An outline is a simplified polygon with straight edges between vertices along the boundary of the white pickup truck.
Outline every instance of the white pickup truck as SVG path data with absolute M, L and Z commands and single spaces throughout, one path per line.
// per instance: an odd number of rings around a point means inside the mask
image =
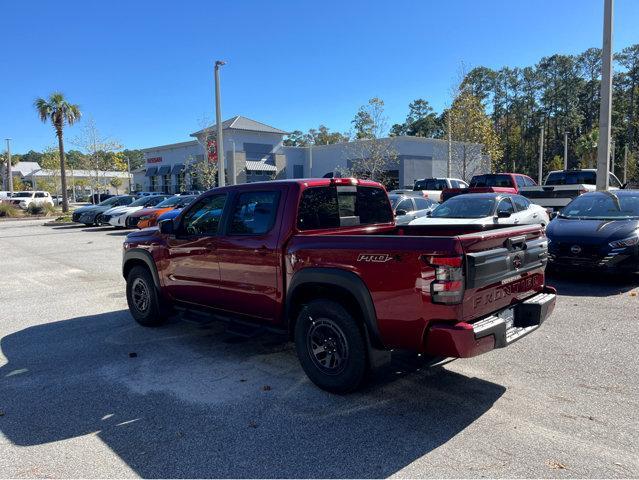
M 462 180 L 454 178 L 429 178 L 421 180 L 416 180 L 414 186 L 414 191 L 421 191 L 424 197 L 439 203 L 441 199 L 441 194 L 443 190 L 451 188 L 468 188 L 468 184 Z
M 581 169 L 579 170 L 563 170 L 551 171 L 548 175 L 543 185 L 537 186 L 533 186 L 521 187 L 519 193 L 527 198 L 532 202 L 553 211 L 560 210 L 578 196 L 584 193 L 596 190 L 596 169 Z M 622 184 L 614 174 L 610 173 L 609 178 L 609 188 L 613 190 L 624 188 Z

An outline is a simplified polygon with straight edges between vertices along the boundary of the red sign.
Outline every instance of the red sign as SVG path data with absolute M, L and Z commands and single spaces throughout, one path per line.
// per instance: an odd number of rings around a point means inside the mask
M 145 161 L 149 164 L 157 163 L 161 163 L 162 161 L 162 157 L 151 157 L 153 158 L 149 158 Z
M 208 140 L 207 143 L 207 156 L 209 163 L 217 163 L 218 158 L 217 153 L 217 148 L 216 141 L 214 140 Z

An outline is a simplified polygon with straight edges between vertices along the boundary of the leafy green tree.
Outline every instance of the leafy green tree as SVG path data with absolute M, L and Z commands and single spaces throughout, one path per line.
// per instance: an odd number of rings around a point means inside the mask
M 451 151 L 453 167 L 460 176 L 465 180 L 486 169 L 486 155 L 492 162 L 492 167 L 498 169 L 499 163 L 503 155 L 499 144 L 499 140 L 494 130 L 491 120 L 486 114 L 480 100 L 468 91 L 461 91 L 446 114 L 447 125 L 450 125 L 450 135 L 453 141 L 462 142 L 459 146 Z
M 300 147 L 304 147 L 308 145 L 308 142 L 306 136 L 302 131 L 298 130 L 293 130 L 295 131 L 290 132 L 287 136 L 283 141 L 283 145 L 288 146 Z
M 81 113 L 79 106 L 68 102 L 62 93 L 58 92 L 54 92 L 47 99 L 39 98 L 35 100 L 34 105 L 40 118 L 44 122 L 51 121 L 55 129 L 58 140 L 58 145 L 60 161 L 60 167 L 63 202 L 62 208 L 63 212 L 68 212 L 68 201 L 66 177 L 63 133 L 65 125 L 72 125 L 80 119 Z
M 394 124 L 391 128 L 390 136 L 398 136 L 402 135 L 433 138 L 431 137 L 441 136 L 442 125 L 438 116 L 428 102 L 422 99 L 417 99 L 409 104 L 409 112 L 404 123 L 400 124 Z
M 117 177 L 115 177 L 111 179 L 110 184 L 112 187 L 116 189 L 116 196 L 119 192 L 119 188 L 122 187 L 123 183 L 122 179 Z
M 142 151 L 138 149 L 124 149 L 121 153 L 125 160 L 128 159 L 130 166 L 131 171 L 133 171 L 144 166 L 145 165 L 144 160 L 144 155 Z

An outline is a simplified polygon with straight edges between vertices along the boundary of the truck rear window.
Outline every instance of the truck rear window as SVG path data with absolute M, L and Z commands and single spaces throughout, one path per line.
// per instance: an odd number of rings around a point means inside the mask
M 325 187 L 311 187 L 304 191 L 300 202 L 297 225 L 300 230 L 308 230 L 385 223 L 393 222 L 393 216 L 386 192 L 382 188 L 357 186 L 327 186 Z
M 508 175 L 493 174 L 489 175 L 481 175 L 475 176 L 471 179 L 470 186 L 471 188 L 492 187 L 501 187 L 508 188 L 513 187 L 512 178 Z
M 544 185 L 572 185 L 583 184 L 596 185 L 596 172 L 592 171 L 561 171 L 550 173 Z

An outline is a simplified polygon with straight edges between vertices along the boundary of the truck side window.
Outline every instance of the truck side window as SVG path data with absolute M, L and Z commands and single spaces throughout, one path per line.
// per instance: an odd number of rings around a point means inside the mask
M 185 215 L 183 221 L 183 228 L 185 232 L 190 235 L 215 235 L 217 234 L 226 198 L 226 195 L 214 195 L 202 199 L 189 210 Z
M 235 202 L 232 213 L 231 224 L 228 231 L 228 235 L 259 235 L 267 233 L 273 226 L 277 210 L 279 196 L 279 192 L 267 191 L 256 191 L 254 192 L 246 192 L 239 195 Z
M 518 176 L 514 177 L 516 178 L 517 187 L 519 188 L 527 186 L 526 185 L 526 183 L 524 177 L 518 175 Z

